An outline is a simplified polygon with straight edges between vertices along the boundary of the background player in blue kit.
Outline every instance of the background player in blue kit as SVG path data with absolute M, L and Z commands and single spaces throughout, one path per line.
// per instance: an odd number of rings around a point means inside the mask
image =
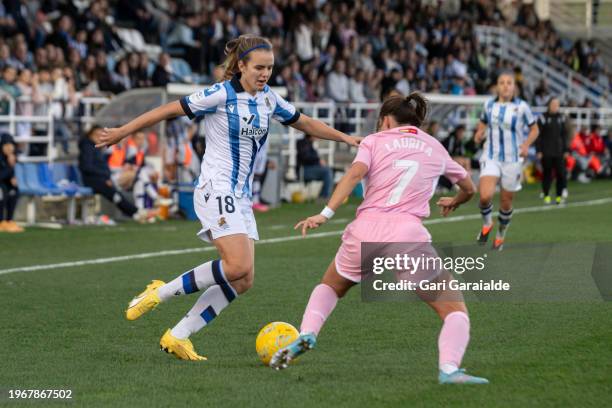
M 480 161 L 479 204 L 483 222 L 482 228 L 477 238 L 481 245 L 485 244 L 493 227 L 492 215 L 493 209 L 492 201 L 497 183 L 501 180 L 501 188 L 500 207 L 498 219 L 499 225 L 493 245 L 493 249 L 502 250 L 506 232 L 512 218 L 513 208 L 512 202 L 515 193 L 521 189 L 521 179 L 523 159 L 528 153 L 529 146 L 534 143 L 538 135 L 538 126 L 529 106 L 526 102 L 515 96 L 515 83 L 514 74 L 509 72 L 502 72 L 497 78 L 497 97 L 486 102 L 474 138 L 476 143 L 480 143 L 484 138 L 483 152 Z M 529 130 L 527 136 L 523 136 L 527 127 Z

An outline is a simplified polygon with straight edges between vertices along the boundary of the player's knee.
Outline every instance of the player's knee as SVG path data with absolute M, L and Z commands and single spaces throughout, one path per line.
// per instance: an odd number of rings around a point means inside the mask
M 479 203 L 480 207 L 483 208 L 487 207 L 491 202 L 492 200 L 492 196 L 490 195 L 486 195 L 480 194 Z
M 243 278 L 232 282 L 232 285 L 238 294 L 242 294 L 249 290 L 253 285 L 254 281 L 254 276 L 253 274 L 249 274 Z
M 232 261 L 224 262 L 224 272 L 227 279 L 232 281 L 236 280 L 240 280 L 244 279 L 250 275 L 253 275 L 254 269 L 253 263 L 249 261 L 242 260 L 240 261 Z
M 511 209 L 512 209 L 512 199 L 508 198 L 502 198 L 500 202 L 500 208 L 503 210 L 507 211 Z

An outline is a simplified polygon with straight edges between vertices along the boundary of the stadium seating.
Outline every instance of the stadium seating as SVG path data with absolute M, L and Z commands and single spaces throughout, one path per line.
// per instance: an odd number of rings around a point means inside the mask
M 27 221 L 30 225 L 36 222 L 36 197 L 41 198 L 45 201 L 68 201 L 67 222 L 71 224 L 76 222 L 76 207 L 77 199 L 81 199 L 82 209 L 82 218 L 85 223 L 87 217 L 88 199 L 94 196 L 93 192 L 90 188 L 83 186 L 77 166 L 61 163 L 55 163 L 50 165 L 46 163 L 18 163 L 16 167 L 16 176 L 21 195 L 27 196 Z

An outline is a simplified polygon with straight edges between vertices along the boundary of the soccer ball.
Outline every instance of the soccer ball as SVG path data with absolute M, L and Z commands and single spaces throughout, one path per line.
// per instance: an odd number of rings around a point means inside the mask
M 281 322 L 272 322 L 263 327 L 258 334 L 256 340 L 256 352 L 263 363 L 267 366 L 269 363 L 273 355 L 280 349 L 288 345 L 299 337 L 299 333 L 297 329 L 289 323 Z

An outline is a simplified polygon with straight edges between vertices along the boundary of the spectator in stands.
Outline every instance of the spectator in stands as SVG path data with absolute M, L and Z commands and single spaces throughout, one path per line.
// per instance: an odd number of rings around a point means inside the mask
M 68 15 L 62 15 L 57 22 L 54 32 L 47 37 L 46 42 L 62 49 L 67 54 L 69 47 L 70 44 L 75 42 L 75 40 L 72 36 L 73 28 L 73 23 L 71 17 Z
M 56 140 L 61 144 L 64 151 L 67 155 L 69 152 L 69 141 L 72 134 L 67 124 L 67 119 L 71 117 L 73 110 L 77 103 L 74 85 L 74 78 L 66 76 L 64 71 L 60 68 L 54 68 L 51 74 L 53 85 L 52 101 L 50 104 L 52 114 L 55 120 L 54 124 L 55 136 Z
M 396 89 L 396 86 L 402 77 L 402 71 L 397 69 L 391 70 L 389 75 L 385 76 L 382 80 L 380 88 L 381 92 L 380 97 L 381 100 L 385 100 L 389 95 L 390 97 L 391 92 L 397 92 L 400 94 L 402 93 Z
M 450 134 L 449 136 L 444 139 L 442 143 L 453 159 L 465 169 L 469 172 L 471 169 L 471 162 L 466 152 L 464 137 L 465 133 L 465 125 L 458 125 Z
M 116 63 L 115 72 L 112 73 L 112 79 L 117 90 L 121 92 L 129 90 L 132 88 L 132 81 L 130 77 L 130 74 L 128 62 L 125 58 Z
M 32 116 L 34 113 L 34 103 L 41 103 L 41 96 L 38 90 L 38 77 L 36 74 L 32 75 L 32 72 L 28 69 L 22 69 L 17 80 L 16 84 L 20 91 L 20 97 L 16 105 L 16 114 L 24 116 Z M 29 122 L 20 122 L 16 124 L 16 137 L 28 137 L 32 136 L 32 124 Z
M 601 127 L 598 123 L 591 126 L 591 132 L 588 137 L 586 144 L 587 149 L 592 156 L 596 157 L 601 164 L 601 169 L 596 173 L 598 175 L 606 177 L 610 175 L 609 170 L 610 156 L 610 152 L 607 147 L 604 139 L 601 134 Z
M 548 87 L 547 81 L 545 79 L 541 79 L 537 87 L 534 92 L 534 98 L 533 102 L 534 106 L 545 106 L 551 102 L 551 96 Z
M 147 148 L 145 133 L 139 130 L 127 140 L 126 158 L 126 162 L 133 166 L 136 170 L 135 178 L 132 188 L 135 204 L 140 212 L 153 209 L 157 204 L 159 198 L 158 187 L 159 175 L 155 169 L 146 162 Z
M 406 69 L 404 77 L 399 80 L 395 85 L 395 89 L 403 95 L 408 96 L 406 95 L 410 94 L 410 90 L 412 86 L 411 82 L 415 81 L 414 80 L 414 71 L 411 69 Z
M 199 169 L 199 164 L 198 156 L 191 145 L 196 132 L 197 126 L 185 117 L 179 117 L 168 121 L 166 131 L 166 143 L 164 147 L 164 167 L 165 179 L 171 182 L 186 183 L 190 183 L 197 177 Z
M 14 56 L 11 61 L 14 66 L 20 70 L 25 69 L 33 69 L 33 59 L 31 55 L 28 50 L 26 42 L 17 42 L 14 48 Z
M 13 67 L 7 64 L 2 71 L 2 77 L 0 80 L 0 115 L 8 115 L 10 110 L 10 99 L 17 99 L 22 94 L 19 88 L 16 84 L 17 70 Z M 0 123 L 0 131 L 8 131 L 8 123 Z
M 585 129 L 580 129 L 572 138 L 570 145 L 570 149 L 571 155 L 568 159 L 568 169 L 577 180 L 582 183 L 587 183 L 591 181 L 590 177 L 587 175 L 587 171 L 595 175 L 601 168 L 601 164 L 597 158 L 592 156 L 587 148 L 588 138 L 589 136 Z
M 160 87 L 164 87 L 171 82 L 173 75 L 173 70 L 171 64 L 171 59 L 169 53 L 161 53 L 159 57 L 158 63 L 153 73 L 152 78 L 152 82 L 153 86 Z
M 349 102 L 349 80 L 346 74 L 346 69 L 345 60 L 340 59 L 335 62 L 333 71 L 327 76 L 327 94 L 334 102 Z
M 350 78 L 349 83 L 349 93 L 350 101 L 354 103 L 365 103 L 368 101 L 365 95 L 365 86 L 366 72 L 361 69 L 357 69 L 354 75 Z
M 149 72 L 149 58 L 146 52 L 141 52 L 139 55 L 139 64 L 137 70 L 132 74 L 134 86 L 138 88 L 148 87 L 152 86 L 152 83 Z
M 320 159 L 319 155 L 313 145 L 314 137 L 310 135 L 306 135 L 297 142 L 297 155 L 298 167 L 301 167 L 303 171 L 303 178 L 305 182 L 317 180 L 324 182 L 319 196 L 322 198 L 328 198 L 330 195 L 332 187 L 332 181 L 333 174 L 331 169 L 326 164 L 324 160 Z
M 85 58 L 88 53 L 87 38 L 87 31 L 81 28 L 76 34 L 75 38 L 69 42 L 70 48 L 76 51 L 81 59 Z
M 114 82 L 110 71 L 108 67 L 108 61 L 106 52 L 102 50 L 98 50 L 95 55 L 96 67 L 96 77 L 99 89 L 104 92 L 115 93 L 121 92 L 122 88 Z
M 98 96 L 102 94 L 98 85 L 98 78 L 97 74 L 95 57 L 93 55 L 89 55 L 81 64 L 81 68 L 78 75 L 79 77 L 79 82 L 80 86 L 79 90 L 82 91 L 84 96 Z
M 547 111 L 538 118 L 539 136 L 536 142 L 536 146 L 537 156 L 542 165 L 543 173 L 542 189 L 544 196 L 544 202 L 549 205 L 552 201 L 549 192 L 552 182 L 553 171 L 555 172 L 556 182 L 556 203 L 561 204 L 564 199 L 564 190 L 566 187 L 566 167 L 565 162 L 568 155 L 568 136 L 569 130 L 567 120 L 559 111 L 559 99 L 552 97 L 547 104 Z
M 0 46 L 0 69 L 4 70 L 6 66 L 10 65 L 10 50 L 9 45 L 1 41 Z
M 166 48 L 171 30 L 185 49 L 184 57 L 196 73 L 208 76 L 223 57 L 223 47 L 228 37 L 238 35 L 240 31 L 262 32 L 270 36 L 274 47 L 277 66 L 291 65 L 292 60 L 312 63 L 299 65 L 299 70 L 292 69 L 292 75 L 303 77 L 304 83 L 297 97 L 311 99 L 321 82 L 327 85 L 329 98 L 346 101 L 351 97 L 341 98 L 329 89 L 329 76 L 334 77 L 333 66 L 341 59 L 366 72 L 365 96 L 369 100 L 378 100 L 406 76 L 411 75 L 411 79 L 401 82 L 400 93 L 416 87 L 428 92 L 486 93 L 488 84 L 502 70 L 513 69 L 500 61 L 495 67 L 490 65 L 485 47 L 478 44 L 472 29 L 473 24 L 503 25 L 543 47 L 546 57 L 564 61 L 573 69 L 589 77 L 606 89 L 611 85 L 610 74 L 601 58 L 601 54 L 592 43 L 563 39 L 556 33 L 551 23 L 538 21 L 532 5 L 506 1 L 503 12 L 498 9 L 498 2 L 487 0 L 475 2 L 407 2 L 357 3 L 352 7 L 342 1 L 336 8 L 330 2 L 314 2 L 266 0 L 258 2 L 228 2 L 210 11 L 200 2 L 157 1 L 151 0 L 89 1 L 85 10 L 57 1 L 48 2 L 11 0 L 0 3 L 0 69 L 10 64 L 20 69 L 27 67 L 35 71 L 63 66 L 67 59 L 79 77 L 75 85 L 89 95 L 97 93 L 94 82 L 105 92 L 119 93 L 124 87 L 114 87 L 111 75 L 99 66 L 96 79 L 76 69 L 79 62 L 105 52 L 103 66 L 107 67 L 106 54 L 113 56 L 123 49 L 115 27 L 136 27 L 147 41 Z M 169 65 L 164 63 L 157 69 L 154 82 L 158 87 L 182 78 L 172 76 Z M 134 74 L 135 66 L 130 63 L 130 76 L 132 87 L 150 86 L 149 76 L 141 74 L 137 83 Z M 377 68 L 385 70 L 386 80 L 382 83 L 380 73 L 374 74 Z M 391 70 L 401 71 L 398 79 L 392 80 Z M 534 85 L 525 83 L 522 89 L 528 94 Z M 342 81 L 339 87 L 346 86 L 349 81 Z M 200 70 L 203 60 L 208 64 Z M 59 18 L 55 18 L 53 12 L 59 12 Z M 12 56 L 8 44 L 12 46 Z
M 16 146 L 12 137 L 7 132 L 0 135 L 0 232 L 9 232 L 16 233 L 25 231 L 21 227 L 16 224 L 13 219 L 15 210 L 19 196 L 19 191 L 15 174 L 15 167 L 17 162 L 16 155 Z
M 99 126 L 94 126 L 85 137 L 80 140 L 79 145 L 79 168 L 82 174 L 84 184 L 93 189 L 95 193 L 100 194 L 116 205 L 125 215 L 134 218 L 138 210 L 123 194 L 116 189 L 111 178 L 111 173 L 107 162 L 102 151 L 95 148 L 94 140 L 102 130 Z
M 7 37 L 15 33 L 16 27 L 15 21 L 12 15 L 8 13 L 8 12 L 3 2 L 0 2 L 0 37 Z

